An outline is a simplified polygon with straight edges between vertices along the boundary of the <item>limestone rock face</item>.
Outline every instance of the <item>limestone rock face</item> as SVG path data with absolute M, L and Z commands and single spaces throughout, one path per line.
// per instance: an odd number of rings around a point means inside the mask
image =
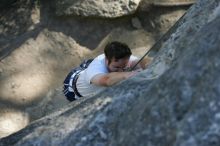
M 114 40 L 122 41 L 126 43 L 131 47 L 133 54 L 141 57 L 145 51 L 149 49 L 157 39 L 171 27 L 186 11 L 189 7 L 175 7 L 174 9 L 170 7 L 157 7 L 151 8 L 150 12 L 140 11 L 132 15 L 115 19 L 108 19 L 84 18 L 76 16 L 72 17 L 56 17 L 54 9 L 54 1 L 48 0 L 17 0 L 12 6 L 1 9 L 0 16 L 0 107 L 0 138 L 7 136 L 25 127 L 30 123 L 62 107 L 68 103 L 62 92 L 62 84 L 64 79 L 70 70 L 91 55 L 96 56 L 103 52 L 103 46 L 106 42 Z
M 91 17 L 114 18 L 133 14 L 134 13 L 139 9 L 142 11 L 149 11 L 149 7 L 153 6 L 151 5 L 158 6 L 177 6 L 188 5 L 192 4 L 196 2 L 196 0 L 116 0 L 87 0 L 56 0 L 56 14 L 59 16 L 63 15 L 67 16 L 74 15 L 76 16 Z
M 118 1 L 112 0 L 66 0 L 56 0 L 56 13 L 58 16 L 63 15 L 70 15 L 87 16 L 100 17 L 104 17 L 113 18 L 125 15 L 133 14 L 136 10 L 140 1 L 141 0 L 116 0 Z
M 17 1 L 15 0 L 1 0 L 0 4 L 0 8 L 8 7 L 9 6 L 15 2 Z
M 220 83 L 220 79 L 219 75 L 220 71 L 220 54 L 219 50 L 220 42 L 220 0 L 215 0 L 211 1 L 207 0 L 200 0 L 197 4 L 193 6 L 181 20 L 174 32 L 170 35 L 169 39 L 165 41 L 148 69 L 140 73 L 136 76 L 113 87 L 94 97 L 88 99 L 84 98 L 70 104 L 66 107 L 56 112 L 33 123 L 17 133 L 0 140 L 0 146 L 11 145 L 9 146 L 50 145 L 57 146 L 64 145 L 88 146 L 121 145 L 132 146 L 136 145 L 141 146 L 209 146 L 211 145 L 216 146 L 220 145 Z M 163 69 L 157 66 L 157 61 L 161 55 L 164 60 L 160 60 L 167 66 Z M 160 70 L 153 70 L 156 66 Z M 172 43 L 172 49 L 168 44 Z M 197 27 L 193 26 L 198 23 Z
M 183 5 L 187 5 L 192 4 L 196 2 L 196 0 L 152 0 L 152 4 L 158 6 L 172 6 Z

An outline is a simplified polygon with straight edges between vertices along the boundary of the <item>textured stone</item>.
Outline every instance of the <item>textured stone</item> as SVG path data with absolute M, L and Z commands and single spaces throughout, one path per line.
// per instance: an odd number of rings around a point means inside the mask
M 174 32 L 161 46 L 162 46 L 150 67 L 136 76 L 115 86 L 96 96 L 88 99 L 83 98 L 54 113 L 35 122 L 19 132 L 0 140 L 0 146 L 9 145 L 25 146 L 34 145 L 51 145 L 55 146 L 62 145 L 75 145 L 79 146 L 104 145 L 149 146 L 187 146 L 191 145 L 196 146 L 216 146 L 220 145 L 220 98 L 220 84 L 219 86 L 220 79 L 219 75 L 220 71 L 220 54 L 219 50 L 220 42 L 220 38 L 219 34 L 220 30 L 219 0 L 207 1 L 209 0 L 200 0 L 197 4 L 193 6 L 181 20 Z M 156 66 L 158 59 L 166 67 L 154 76 L 153 70 Z
M 140 1 L 141 0 L 117 0 L 119 1 L 111 0 L 95 0 L 97 1 L 91 0 L 56 0 L 56 13 L 58 16 L 63 15 L 71 15 L 96 17 L 103 17 L 112 18 L 119 17 L 125 15 L 133 14 L 136 10 Z
M 177 6 L 188 5 L 192 4 L 196 2 L 196 0 L 152 0 L 152 4 L 158 6 Z
M 1 0 L 0 4 L 0 8 L 3 8 L 11 6 L 13 3 L 17 1 L 18 0 Z
M 11 134 L 26 126 L 33 121 L 38 119 L 62 107 L 68 103 L 62 92 L 62 83 L 64 78 L 71 68 L 75 66 L 83 60 L 91 55 L 96 56 L 104 51 L 95 49 L 101 43 L 105 42 L 106 38 L 113 38 L 131 45 L 133 54 L 138 56 L 142 56 L 144 52 L 150 48 L 159 36 L 175 23 L 178 19 L 187 9 L 187 7 L 182 8 L 178 7 L 173 10 L 173 8 L 162 7 L 155 7 L 150 10 L 151 15 L 147 15 L 143 12 L 127 17 L 123 17 L 116 19 L 103 19 L 71 17 L 56 17 L 54 14 L 54 1 L 48 0 L 39 1 L 33 0 L 18 0 L 13 6 L 5 9 L 0 15 L 0 30 L 2 35 L 0 35 L 0 97 L 0 111 L 6 114 L 1 114 L 0 127 L 0 138 Z M 131 24 L 133 17 L 138 18 L 143 26 L 142 30 L 134 30 Z M 8 119 L 13 122 L 10 127 L 19 127 L 9 129 L 8 125 L 5 129 L 5 123 L 8 124 Z M 162 22 L 167 18 L 173 18 L 173 20 L 165 24 Z M 154 29 L 149 25 L 148 20 L 151 20 L 155 25 Z M 18 114 L 17 121 L 10 114 Z M 20 117 L 20 112 L 25 114 Z M 117 29 L 124 31 L 118 31 L 114 33 Z M 10 110 L 5 110 L 7 106 Z M 19 112 L 12 112 L 18 110 Z

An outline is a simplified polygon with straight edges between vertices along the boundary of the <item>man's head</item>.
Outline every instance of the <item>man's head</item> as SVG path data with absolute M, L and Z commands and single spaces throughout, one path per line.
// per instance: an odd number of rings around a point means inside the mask
M 126 67 L 130 57 L 132 53 L 131 52 L 130 48 L 125 44 L 118 42 L 114 41 L 116 42 L 112 42 L 108 44 L 107 44 L 104 50 L 104 52 L 106 59 L 107 67 L 110 73 L 111 72 L 121 72 Z

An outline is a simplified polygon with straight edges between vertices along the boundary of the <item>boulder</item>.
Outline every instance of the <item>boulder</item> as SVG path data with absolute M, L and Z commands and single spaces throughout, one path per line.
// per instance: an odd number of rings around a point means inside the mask
M 18 0 L 13 6 L 5 9 L 0 14 L 0 29 L 1 33 L 0 38 L 0 113 L 0 138 L 11 134 L 23 128 L 33 121 L 42 117 L 67 104 L 68 102 L 65 98 L 62 92 L 62 84 L 65 77 L 71 69 L 79 64 L 83 59 L 87 58 L 91 55 L 96 56 L 102 52 L 103 46 L 108 41 L 115 39 L 128 43 L 132 50 L 133 54 L 141 57 L 164 32 L 183 15 L 188 7 L 174 9 L 165 7 L 157 7 L 148 13 L 143 12 L 127 17 L 121 17 L 117 19 L 103 19 L 72 17 L 56 17 L 54 13 L 53 1 L 49 0 L 38 1 L 32 0 Z
M 56 15 L 59 16 L 71 16 L 71 15 L 75 16 L 90 17 L 109 18 L 113 18 L 134 14 L 137 10 L 144 11 L 149 11 L 151 6 L 181 6 L 194 4 L 196 0 L 117 0 L 119 1 L 111 0 L 95 0 L 97 1 L 89 0 L 57 0 L 55 1 L 56 5 Z
M 113 18 L 122 16 L 127 15 L 133 14 L 136 10 L 139 4 L 140 0 L 117 0 L 119 1 L 111 0 L 65 0 L 56 0 L 56 13 L 58 16 L 65 15 L 74 15 L 88 17 L 88 16 L 93 17 L 98 17 Z
M 152 0 L 152 4 L 156 6 L 177 6 L 190 5 L 196 2 L 196 0 Z
M 5 138 L 0 139 L 0 146 L 11 145 L 21 146 L 38 145 L 51 145 L 55 146 L 62 145 L 90 146 L 119 145 L 134 146 L 132 145 L 146 146 L 159 146 L 163 145 L 176 146 L 187 146 L 191 145 L 196 146 L 216 146 L 220 145 L 220 98 L 220 88 L 219 84 L 220 80 L 220 59 L 219 55 L 220 38 L 219 34 L 220 30 L 220 5 L 219 0 L 207 1 L 209 0 L 199 0 L 197 4 L 193 6 L 179 22 L 173 32 L 167 40 L 163 42 L 160 49 L 149 68 L 140 73 L 136 76 L 113 87 L 91 98 L 83 98 L 48 116 L 34 122 L 22 130 Z M 157 59 L 162 63 L 159 70 L 154 70 L 158 63 Z
M 17 1 L 15 0 L 1 0 L 0 4 L 0 8 L 4 8 L 9 7 L 15 2 Z

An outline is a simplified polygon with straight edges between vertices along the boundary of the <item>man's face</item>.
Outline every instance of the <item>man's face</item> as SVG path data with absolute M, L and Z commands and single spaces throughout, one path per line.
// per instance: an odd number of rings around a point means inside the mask
M 117 59 L 113 58 L 109 64 L 109 62 L 106 58 L 107 67 L 110 73 L 111 72 L 123 72 L 125 68 L 126 68 L 129 61 L 129 58 L 131 57 L 125 57 L 127 58 Z

